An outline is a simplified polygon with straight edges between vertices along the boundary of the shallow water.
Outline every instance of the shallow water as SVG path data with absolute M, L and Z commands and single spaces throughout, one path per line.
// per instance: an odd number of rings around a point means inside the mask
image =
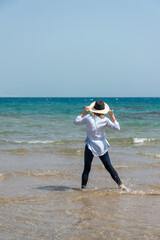
M 110 151 L 110 155 L 116 169 L 128 188 L 128 191 L 122 191 L 118 189 L 116 185 L 105 170 L 98 158 L 94 159 L 87 190 L 83 191 L 80 188 L 81 174 L 83 166 L 83 156 L 70 156 L 48 154 L 16 155 L 9 154 L 2 157 L 6 164 L 3 164 L 3 170 L 0 176 L 0 188 L 1 193 L 0 200 L 0 207 L 1 211 L 0 220 L 0 239 L 30 239 L 34 240 L 43 239 L 89 239 L 160 239 L 160 217 L 159 213 L 160 207 L 160 182 L 159 163 L 159 159 L 152 158 L 151 162 L 147 155 L 138 163 L 131 163 L 128 156 L 123 157 L 123 161 L 115 157 L 116 153 Z M 10 168 L 7 167 L 11 161 Z
M 77 114 L 82 112 L 84 106 L 88 104 L 95 99 L 86 98 L 81 99 L 1 99 L 0 104 L 0 208 L 0 239 L 23 240 L 64 240 L 125 239 L 142 239 L 151 240 L 160 239 L 160 147 L 160 122 L 159 118 L 160 106 L 160 99 L 105 99 L 114 110 L 121 126 L 121 132 L 107 131 L 107 138 L 111 145 L 109 152 L 112 163 L 128 190 L 124 191 L 119 190 L 98 158 L 94 158 L 89 180 L 86 191 L 81 191 L 80 187 L 83 168 L 83 154 L 85 134 L 85 127 L 73 126 L 73 121 Z

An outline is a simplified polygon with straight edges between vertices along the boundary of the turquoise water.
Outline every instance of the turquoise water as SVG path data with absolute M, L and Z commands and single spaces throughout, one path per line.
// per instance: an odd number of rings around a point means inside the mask
M 78 127 L 73 125 L 73 121 L 77 115 L 81 113 L 86 105 L 90 105 L 91 102 L 97 100 L 97 98 L 0 98 L 0 151 L 18 151 L 38 151 L 40 150 L 49 151 L 67 152 L 71 150 L 75 154 L 83 150 L 85 135 L 85 127 L 83 126 Z M 110 143 L 127 145 L 129 144 L 156 143 L 160 141 L 160 98 L 101 98 L 111 107 L 109 108 L 114 109 L 115 115 L 120 124 L 121 128 L 121 132 L 116 132 L 108 130 L 106 132 L 107 138 Z

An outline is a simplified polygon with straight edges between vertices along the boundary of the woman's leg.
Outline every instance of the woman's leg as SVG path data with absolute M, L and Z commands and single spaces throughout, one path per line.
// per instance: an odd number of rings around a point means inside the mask
M 110 161 L 110 156 L 109 158 L 108 150 L 103 156 L 99 156 L 99 157 L 103 163 L 106 169 L 110 174 L 114 181 L 120 186 L 122 183 L 119 177 L 117 172 L 116 171 L 113 167 Z
M 84 170 L 82 176 L 82 188 L 85 188 L 87 184 L 88 180 L 89 173 L 91 169 L 91 164 L 93 159 L 93 155 L 91 151 L 89 150 L 87 145 L 85 146 L 84 159 Z

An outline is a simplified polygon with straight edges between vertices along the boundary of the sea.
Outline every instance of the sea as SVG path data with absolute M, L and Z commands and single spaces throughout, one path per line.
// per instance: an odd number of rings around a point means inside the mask
M 160 98 L 129 98 L 117 97 L 113 98 L 99 97 L 85 97 L 81 98 L 0 98 L 0 240 L 93 240 L 142 239 L 151 240 L 160 239 Z M 83 112 L 85 106 L 89 106 L 94 101 L 99 99 L 105 101 L 114 112 L 116 118 L 120 125 L 120 131 L 106 129 L 106 137 L 110 145 L 109 152 L 112 164 L 118 173 L 127 190 L 123 191 L 119 189 L 106 170 L 98 157 L 94 157 L 86 191 L 81 191 L 81 178 L 84 161 L 83 156 L 84 152 L 86 132 L 85 125 L 78 126 L 73 123 L 74 119 Z

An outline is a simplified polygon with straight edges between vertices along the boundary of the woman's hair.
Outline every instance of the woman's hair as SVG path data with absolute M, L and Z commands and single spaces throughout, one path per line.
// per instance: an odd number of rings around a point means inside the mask
M 97 116 L 101 118 L 104 118 L 105 117 L 104 114 L 98 113 L 93 113 L 92 111 L 92 116 Z

